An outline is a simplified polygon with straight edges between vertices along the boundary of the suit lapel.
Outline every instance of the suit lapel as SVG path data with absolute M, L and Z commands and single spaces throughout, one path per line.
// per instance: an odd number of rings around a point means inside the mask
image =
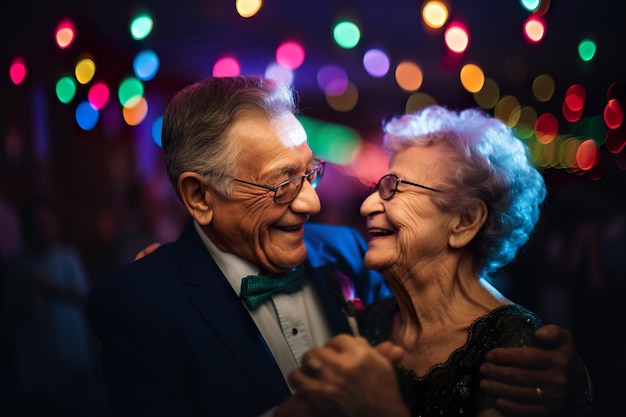
M 323 310 L 334 335 L 341 333 L 352 333 L 345 315 L 341 307 L 341 296 L 336 290 L 332 281 L 333 273 L 340 270 L 336 257 L 324 249 L 324 245 L 320 242 L 307 241 L 307 273 L 317 292 L 323 307 Z
M 191 221 L 186 227 L 178 242 L 180 250 L 179 255 L 185 280 L 191 286 L 190 295 L 192 301 L 212 329 L 221 339 L 224 345 L 240 363 L 242 372 L 248 375 L 249 379 L 267 399 L 270 407 L 288 396 L 290 392 L 279 369 L 248 312 L 204 246 L 193 226 Z

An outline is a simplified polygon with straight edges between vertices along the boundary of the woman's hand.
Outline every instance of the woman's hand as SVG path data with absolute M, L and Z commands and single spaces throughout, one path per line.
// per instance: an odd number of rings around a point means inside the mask
M 136 261 L 148 255 L 153 252 L 159 247 L 161 246 L 161 243 L 155 242 L 146 247 L 136 254 L 134 261 Z

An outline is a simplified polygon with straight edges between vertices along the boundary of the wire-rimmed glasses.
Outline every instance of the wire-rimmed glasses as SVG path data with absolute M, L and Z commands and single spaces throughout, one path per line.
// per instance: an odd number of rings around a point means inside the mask
M 370 188 L 372 193 L 378 190 L 380 197 L 384 200 L 389 200 L 396 194 L 397 190 L 399 184 L 402 183 L 414 186 L 428 190 L 441 193 L 442 191 L 416 183 L 407 181 L 399 178 L 393 174 L 387 174 L 380 178 L 378 182 L 372 184 Z
M 290 178 L 274 186 L 263 185 L 239 179 L 233 177 L 231 180 L 258 187 L 263 188 L 274 193 L 273 201 L 277 204 L 287 204 L 293 201 L 299 193 L 303 185 L 304 180 L 308 180 L 313 188 L 317 186 L 323 175 L 325 168 L 326 161 L 318 159 L 316 164 L 309 173 L 303 175 Z

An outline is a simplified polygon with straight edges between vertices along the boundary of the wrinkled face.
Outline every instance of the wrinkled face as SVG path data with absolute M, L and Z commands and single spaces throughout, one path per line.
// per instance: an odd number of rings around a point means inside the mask
M 433 202 L 431 196 L 436 192 L 400 182 L 394 196 L 388 200 L 383 200 L 378 192 L 373 193 L 363 201 L 360 214 L 367 217 L 367 229 L 370 235 L 367 252 L 364 259 L 367 268 L 383 271 L 392 267 L 402 270 L 436 261 L 448 248 L 448 240 L 452 215 L 441 211 Z M 388 172 L 404 180 L 436 189 L 442 183 L 449 166 L 449 151 L 439 145 L 412 146 L 400 151 L 392 158 Z
M 276 204 L 273 199 L 274 193 L 266 189 L 235 181 L 231 198 L 226 198 L 214 193 L 214 211 L 213 220 L 205 229 L 212 240 L 222 250 L 236 254 L 271 272 L 281 272 L 300 264 L 306 259 L 306 250 L 303 239 L 303 225 L 310 217 L 320 211 L 321 205 L 317 193 L 306 179 L 297 197 L 289 204 Z M 306 134 L 301 124 L 292 113 L 286 113 L 271 122 L 259 115 L 248 116 L 236 122 L 229 131 L 229 136 L 240 140 L 248 158 L 235 177 L 241 180 L 267 186 L 274 186 L 290 178 L 309 173 L 316 163 L 306 140 Z

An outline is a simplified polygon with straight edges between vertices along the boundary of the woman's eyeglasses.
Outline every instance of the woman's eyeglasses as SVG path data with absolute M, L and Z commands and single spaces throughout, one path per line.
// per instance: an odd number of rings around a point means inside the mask
M 399 184 L 402 183 L 422 188 L 428 190 L 441 193 L 443 191 L 429 187 L 419 184 L 407 181 L 399 178 L 393 174 L 387 174 L 382 177 L 377 183 L 372 184 L 370 188 L 372 193 L 378 190 L 380 197 L 384 200 L 389 200 L 396 194 Z

